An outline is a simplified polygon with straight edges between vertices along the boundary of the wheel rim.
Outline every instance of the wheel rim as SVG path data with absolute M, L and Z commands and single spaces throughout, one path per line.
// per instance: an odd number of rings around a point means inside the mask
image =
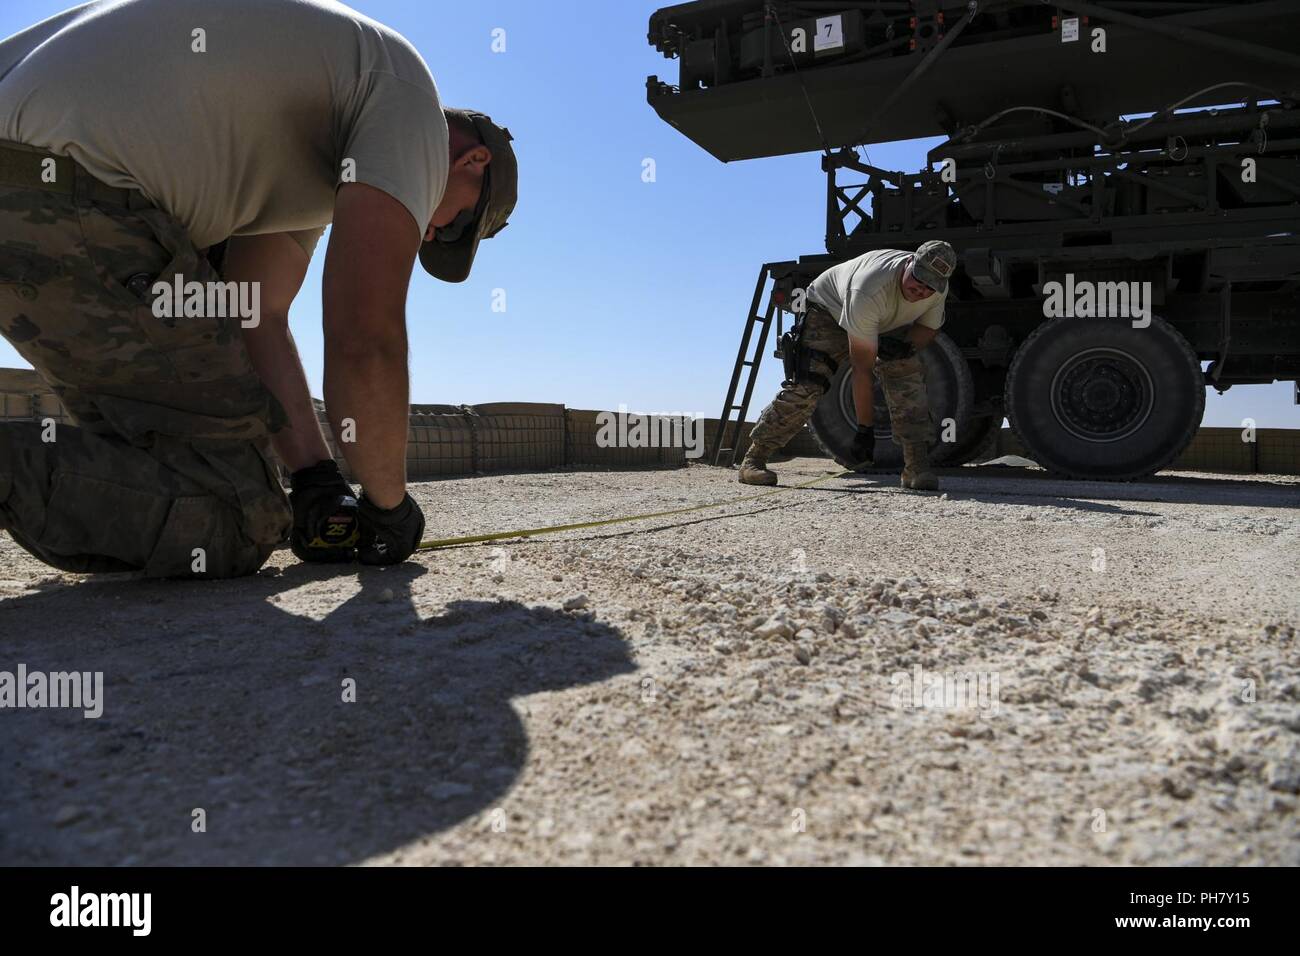
M 1057 422 L 1071 434 L 1083 440 L 1098 443 L 1118 441 L 1138 431 L 1150 416 L 1154 399 L 1152 380 L 1145 366 L 1127 352 L 1110 348 L 1096 348 L 1077 353 L 1056 372 L 1051 385 L 1051 407 Z
M 875 426 L 873 430 L 877 441 L 887 441 L 892 439 L 892 427 L 887 403 L 880 383 L 876 380 L 874 387 Z M 841 377 L 838 396 L 840 412 L 847 422 L 856 423 L 857 418 L 852 389 L 852 374 Z

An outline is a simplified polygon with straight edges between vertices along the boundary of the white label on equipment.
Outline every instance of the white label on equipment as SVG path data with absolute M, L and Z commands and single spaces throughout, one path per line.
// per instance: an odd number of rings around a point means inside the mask
M 1079 38 L 1079 18 L 1066 18 L 1061 21 L 1061 35 L 1063 43 L 1077 41 Z
M 843 48 L 844 44 L 843 35 L 842 16 L 837 15 L 816 19 L 816 33 L 814 41 L 814 52 Z

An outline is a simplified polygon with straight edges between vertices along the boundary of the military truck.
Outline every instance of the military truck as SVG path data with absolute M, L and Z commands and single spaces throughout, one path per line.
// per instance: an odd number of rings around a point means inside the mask
M 1007 417 L 1030 456 L 1059 475 L 1119 481 L 1152 474 L 1182 453 L 1202 420 L 1206 390 L 1300 378 L 1300 1 L 1190 3 L 1183 0 L 1100 0 L 1048 3 L 1037 0 L 700 0 L 659 9 L 649 19 L 649 42 L 679 65 L 676 84 L 648 77 L 648 102 L 665 121 L 723 162 L 819 150 L 827 180 L 825 252 L 762 265 L 747 317 L 711 457 L 715 464 L 734 464 L 760 361 L 786 319 L 798 313 L 806 284 L 828 266 L 877 248 L 914 249 L 927 239 L 945 239 L 959 251 L 941 335 L 923 354 L 936 432 L 934 460 L 953 465 L 978 458 Z M 822 447 L 843 465 L 856 427 L 848 367 L 843 363 L 810 423 Z M 869 162 L 874 143 L 943 135 L 919 172 L 892 171 Z M 887 417 L 877 412 L 877 448 L 893 449 Z

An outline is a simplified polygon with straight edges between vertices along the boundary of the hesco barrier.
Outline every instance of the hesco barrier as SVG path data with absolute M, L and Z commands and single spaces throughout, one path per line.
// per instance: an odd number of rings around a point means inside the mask
M 567 409 L 565 413 L 565 454 L 570 464 L 599 464 L 610 467 L 644 468 L 655 467 L 679 467 L 685 464 L 696 425 L 691 424 L 682 416 L 639 416 L 629 413 L 623 422 L 624 433 L 638 447 L 628 444 L 603 447 L 597 442 L 603 431 L 609 437 L 616 437 L 619 426 L 619 414 L 592 410 Z M 647 434 L 663 441 L 658 447 L 645 444 L 636 433 L 639 424 Z
M 540 470 L 557 467 L 634 468 L 682 467 L 688 461 L 686 443 L 693 437 L 672 419 L 656 424 L 656 437 L 674 439 L 674 446 L 603 447 L 596 441 L 606 414 L 617 424 L 618 413 L 571 409 L 557 404 L 495 403 L 473 406 L 411 405 L 407 474 L 415 480 L 497 471 Z M 1243 441 L 1243 429 L 1203 427 L 1171 469 L 1233 473 L 1300 474 L 1300 429 L 1257 428 L 1254 442 Z M 34 371 L 0 368 L 0 421 L 53 419 L 61 423 L 68 420 L 62 405 Z M 784 453 L 795 456 L 825 457 L 806 428 L 789 443 Z M 1025 455 L 1024 449 L 1009 429 L 1000 430 L 996 454 Z M 332 454 L 343 462 L 320 402 L 316 407 Z M 704 447 L 713 448 L 718 424 L 716 418 L 703 421 Z M 747 447 L 752 422 L 741 424 L 741 448 Z M 627 419 L 634 435 L 637 416 L 633 413 Z
M 1232 473 L 1300 474 L 1300 429 L 1259 428 L 1254 431 L 1254 442 L 1245 440 L 1245 428 L 1202 427 L 1182 455 L 1166 470 Z M 996 454 L 1026 456 L 1026 452 L 1012 430 L 1004 428 L 999 434 Z
M 475 435 L 462 410 L 456 406 L 436 405 L 412 406 L 407 451 L 407 465 L 410 476 L 426 479 L 449 475 L 462 475 L 475 471 Z M 335 458 L 342 459 L 335 448 Z
M 465 411 L 474 435 L 474 470 L 487 472 L 509 470 L 544 470 L 569 464 L 565 454 L 565 408 L 561 405 L 514 403 L 494 403 L 466 407 Z
M 648 428 L 651 417 L 627 413 L 621 435 L 637 441 L 637 422 L 643 420 L 654 438 L 677 443 L 669 447 L 635 447 L 601 446 L 601 430 L 617 441 L 619 413 L 569 409 L 559 404 L 527 403 L 491 403 L 472 406 L 417 404 L 411 406 L 407 459 L 408 475 L 415 480 L 488 472 L 544 470 L 557 467 L 638 468 L 683 467 L 688 459 L 685 444 L 692 436 L 683 419 L 654 416 L 655 428 Z M 0 369 L 0 421 L 53 419 L 61 423 L 69 420 L 60 402 L 33 370 Z M 314 401 L 329 450 L 347 475 L 348 471 L 321 401 Z
M 616 413 L 567 409 L 563 405 L 538 403 L 491 403 L 471 406 L 412 404 L 407 457 L 408 476 L 413 480 L 501 471 L 537 471 L 560 467 L 632 468 L 680 467 L 686 464 L 685 447 L 602 447 L 597 440 L 601 430 L 601 414 L 616 419 Z M 320 402 L 316 410 L 332 454 L 349 473 Z M 666 437 L 682 436 L 680 428 Z M 633 423 L 640 416 L 629 415 Z
M 0 420 L 29 420 L 40 421 L 46 418 L 51 418 L 60 423 L 68 419 L 61 403 L 35 371 L 22 369 L 0 369 Z

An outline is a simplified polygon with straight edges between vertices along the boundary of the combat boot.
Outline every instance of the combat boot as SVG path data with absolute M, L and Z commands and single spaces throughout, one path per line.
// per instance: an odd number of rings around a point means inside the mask
M 755 485 L 776 485 L 778 481 L 777 475 L 766 467 L 766 462 L 758 458 L 751 453 L 746 455 L 739 468 L 738 479 L 740 483 Z
M 938 477 L 933 473 L 929 460 L 928 443 L 907 443 L 903 445 L 904 459 L 904 466 L 901 476 L 901 487 L 905 489 L 927 491 L 937 491 L 939 487 Z

